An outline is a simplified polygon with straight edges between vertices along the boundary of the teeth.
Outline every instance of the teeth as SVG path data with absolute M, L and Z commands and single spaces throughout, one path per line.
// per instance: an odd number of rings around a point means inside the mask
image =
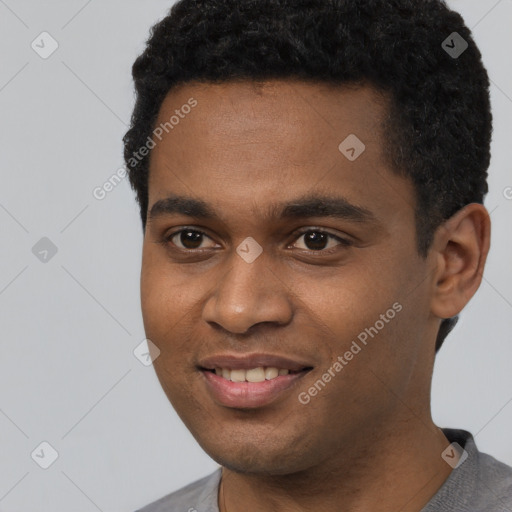
M 246 379 L 246 371 L 242 369 L 238 369 L 234 370 L 231 370 L 231 381 L 236 382 L 244 382 Z
M 265 371 L 263 367 L 260 367 L 252 369 L 246 371 L 245 374 L 246 380 L 249 382 L 261 382 L 265 381 Z
M 278 376 L 279 372 L 280 371 L 276 368 L 272 367 L 269 367 L 265 369 L 265 378 L 266 380 L 270 380 Z
M 233 382 L 246 382 L 244 381 L 255 383 L 262 382 L 266 380 L 271 380 L 279 376 L 288 375 L 290 370 L 286 369 L 279 369 L 275 367 L 259 367 L 246 370 L 242 369 L 215 368 L 215 374 Z

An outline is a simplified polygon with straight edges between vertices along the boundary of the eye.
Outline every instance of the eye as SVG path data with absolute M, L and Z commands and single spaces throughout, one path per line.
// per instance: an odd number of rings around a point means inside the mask
M 338 246 L 348 246 L 352 245 L 351 242 L 335 235 L 320 229 L 314 228 L 308 228 L 298 233 L 297 235 L 300 240 L 304 235 L 304 243 L 305 247 L 300 247 L 298 248 L 316 252 L 325 252 L 329 253 Z M 329 243 L 329 240 L 338 241 L 337 245 L 326 247 Z
M 200 247 L 203 236 L 211 240 L 204 232 L 194 229 L 189 228 L 185 228 L 175 232 L 165 237 L 163 242 L 167 243 L 171 242 L 172 244 L 177 246 L 179 249 L 186 250 L 202 249 L 205 247 Z M 177 242 L 173 241 L 175 238 Z
M 306 251 L 315 252 L 332 253 L 339 245 L 347 247 L 353 244 L 349 241 L 344 239 L 333 234 L 317 228 L 309 228 L 295 234 L 297 240 L 304 236 L 303 247 L 297 247 Z M 215 247 L 215 245 L 208 247 L 200 247 L 205 238 L 213 242 L 207 234 L 200 230 L 189 228 L 183 228 L 165 236 L 161 243 L 166 246 L 170 243 L 182 251 L 190 251 Z M 339 244 L 329 245 L 330 241 L 337 241 Z

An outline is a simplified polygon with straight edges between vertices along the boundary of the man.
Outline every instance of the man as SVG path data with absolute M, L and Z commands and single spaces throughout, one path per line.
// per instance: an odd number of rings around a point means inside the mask
M 145 332 L 156 354 L 154 368 L 167 397 L 202 448 L 221 466 L 216 472 L 142 509 L 146 512 L 181 511 L 255 512 L 260 511 L 512 511 L 512 468 L 479 451 L 469 431 L 437 428 L 430 412 L 430 388 L 435 355 L 464 307 L 479 287 L 490 243 L 490 220 L 484 205 L 491 130 L 488 77 L 475 44 L 461 17 L 439 0 L 182 0 L 154 28 L 145 50 L 132 67 L 137 96 L 131 127 L 125 137 L 125 158 L 140 207 L 144 232 L 141 296 Z

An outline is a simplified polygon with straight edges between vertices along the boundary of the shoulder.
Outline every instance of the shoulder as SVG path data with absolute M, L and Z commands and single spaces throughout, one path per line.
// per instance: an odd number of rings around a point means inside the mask
M 221 473 L 221 468 L 219 468 L 212 473 L 177 490 L 142 508 L 135 512 L 171 512 L 175 510 L 182 512 L 218 512 L 217 499 L 217 494 Z
M 433 512 L 449 510 L 455 510 L 467 512 L 494 512 L 504 510 L 512 510 L 512 467 L 481 451 L 477 448 L 474 438 L 468 431 L 443 428 L 443 432 L 450 442 L 459 444 L 465 451 L 465 458 L 452 472 L 445 483 L 422 512 Z
M 480 484 L 480 493 L 487 496 L 487 501 L 485 504 L 484 511 L 492 511 L 512 508 L 512 468 L 491 456 L 485 453 L 480 452 L 479 457 L 478 480 Z

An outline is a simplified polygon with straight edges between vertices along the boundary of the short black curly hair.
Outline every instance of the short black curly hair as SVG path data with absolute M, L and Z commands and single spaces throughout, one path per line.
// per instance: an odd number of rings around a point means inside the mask
M 425 257 L 432 242 L 434 233 L 441 223 L 470 202 L 482 203 L 488 191 L 487 178 L 492 127 L 488 76 L 482 62 L 481 54 L 461 16 L 448 8 L 444 0 L 180 0 L 172 6 L 167 16 L 152 28 L 144 51 L 135 61 L 132 71 L 136 92 L 136 101 L 129 129 L 124 137 L 124 156 L 131 186 L 136 191 L 144 232 L 147 221 L 149 154 L 141 158 L 138 152 L 151 136 L 163 100 L 172 88 L 191 81 L 217 83 L 243 79 L 258 81 L 276 79 L 300 80 L 336 84 L 370 85 L 390 96 L 388 117 L 383 121 L 387 159 L 395 172 L 412 180 L 416 194 L 416 229 L 418 252 Z M 437 337 L 436 352 L 457 321 L 456 317 L 443 320 Z

